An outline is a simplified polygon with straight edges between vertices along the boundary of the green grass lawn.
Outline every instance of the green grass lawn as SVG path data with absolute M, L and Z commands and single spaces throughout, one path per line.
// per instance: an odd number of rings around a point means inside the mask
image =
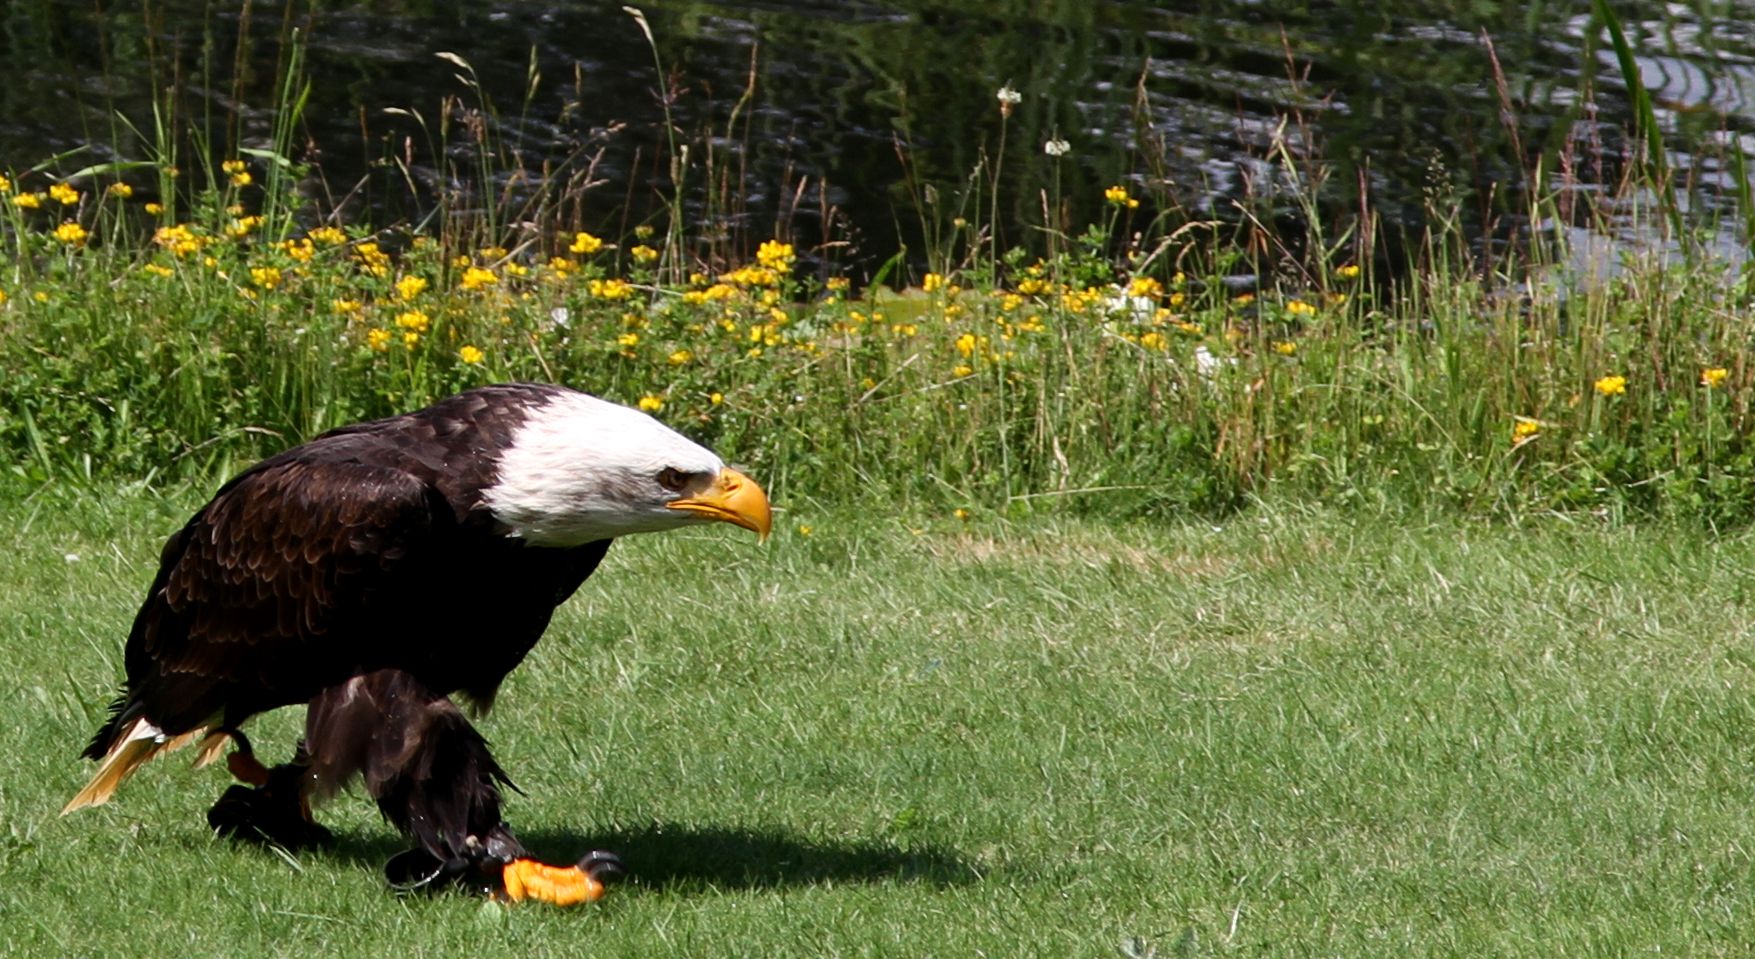
M 339 847 L 293 858 L 213 840 L 202 816 L 225 782 L 179 756 L 147 768 L 110 806 L 62 819 L 56 813 L 89 771 L 76 757 L 120 675 L 120 645 L 163 538 L 197 500 L 118 492 L 109 502 L 69 497 L 0 507 L 0 697 L 11 718 L 0 726 L 0 942 L 11 954 L 116 956 L 363 955 L 1523 956 L 1741 953 L 1754 936 L 1755 652 L 1748 618 L 1752 538 L 1550 522 L 1521 529 L 1261 509 L 1214 524 L 1115 525 L 1054 519 L 1007 525 L 795 511 L 767 547 L 714 530 L 622 542 L 508 684 L 483 727 L 524 792 L 508 805 L 524 839 L 557 861 L 599 845 L 623 852 L 636 877 L 589 908 L 504 907 L 456 895 L 398 898 L 383 889 L 377 867 L 399 844 L 357 792 L 326 808 Z M 290 748 L 298 718 L 290 712 L 256 723 L 258 746 L 272 756 Z

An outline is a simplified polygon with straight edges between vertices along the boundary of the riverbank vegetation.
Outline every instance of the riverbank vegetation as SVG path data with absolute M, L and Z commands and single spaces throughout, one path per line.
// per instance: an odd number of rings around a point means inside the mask
M 1740 274 L 1680 243 L 1592 247 L 1588 231 L 1525 232 L 1509 244 L 1466 236 L 1455 197 L 1431 196 L 1426 229 L 1395 262 L 1375 242 L 1372 216 L 1330 225 L 1317 212 L 1324 171 L 1306 160 L 1291 120 L 1262 160 L 1276 186 L 1254 207 L 1200 217 L 1146 172 L 1110 186 L 1095 222 L 1066 222 L 1053 168 L 1069 145 L 1005 142 L 1014 91 L 997 91 L 989 152 L 965 184 L 918 188 L 905 215 L 919 218 L 932 244 L 864 276 L 842 268 L 834 242 L 802 249 L 784 231 L 743 230 L 741 245 L 693 231 L 682 183 L 715 174 L 708 133 L 695 153 L 673 143 L 676 196 L 666 215 L 617 229 L 568 217 L 589 175 L 494 178 L 498 145 L 452 101 L 428 144 L 436 162 L 467 166 L 498 191 L 450 195 L 418 222 L 375 223 L 318 200 L 292 150 L 303 83 L 293 54 L 270 142 L 260 147 L 196 151 L 215 140 L 165 126 L 142 159 L 80 167 L 62 157 L 0 179 L 0 349 L 0 441 L 19 489 L 61 480 L 213 477 L 337 423 L 404 410 L 468 385 L 513 379 L 559 380 L 649 410 L 769 477 L 781 496 L 841 501 L 881 498 L 931 511 L 1080 510 L 1115 515 L 1226 511 L 1252 498 L 1286 495 L 1334 502 L 1433 505 L 1504 517 L 1548 510 L 1680 515 L 1723 524 L 1755 516 L 1755 454 L 1749 446 L 1748 285 Z M 1615 197 L 1584 198 L 1560 177 L 1538 194 L 1527 222 L 1668 229 L 1635 156 Z M 1002 167 L 1026 155 L 1047 165 L 1036 232 L 1001 244 L 992 225 Z
M 0 727 L 0 913 L 19 954 L 480 954 L 486 941 L 525 953 L 837 955 L 1508 955 L 1742 954 L 1749 937 L 1751 706 L 1747 579 L 1755 500 L 1748 278 L 1685 230 L 1646 127 L 1626 155 L 1535 148 L 1522 226 L 1479 236 L 1460 212 L 1467 200 L 1435 187 L 1418 233 L 1393 248 L 1369 206 L 1344 223 L 1319 212 L 1327 181 L 1295 116 L 1270 140 L 1249 204 L 1195 209 L 1151 165 L 1090 191 L 1096 217 L 1068 214 L 1074 144 L 1006 136 L 1012 89 L 994 91 L 979 164 L 964 183 L 915 183 L 896 206 L 930 242 L 871 268 L 828 239 L 742 216 L 723 151 L 750 128 L 673 129 L 671 195 L 656 214 L 591 220 L 579 198 L 599 186 L 587 156 L 538 177 L 501 141 L 486 99 L 401 116 L 431 136 L 378 159 L 409 183 L 411 216 L 386 216 L 317 178 L 297 137 L 304 85 L 293 44 L 271 130 L 205 126 L 172 103 L 101 163 L 82 153 L 0 171 L 0 651 L 17 720 Z M 357 791 L 322 810 L 338 844 L 298 855 L 216 841 L 202 818 L 224 775 L 157 763 L 103 809 L 55 817 L 84 774 L 75 756 L 121 676 L 120 647 L 161 543 L 227 473 L 328 427 L 509 378 L 561 381 L 643 408 L 749 466 L 785 512 L 762 549 L 700 529 L 626 541 L 557 619 L 481 725 L 520 787 L 507 812 L 532 848 L 557 862 L 598 847 L 623 854 L 632 878 L 590 909 L 515 908 L 459 895 L 392 896 L 378 870 L 402 845 Z M 289 753 L 302 717 L 283 709 L 250 727 L 266 755 Z M 1601 161 L 1621 187 L 1594 194 L 1564 171 Z M 1041 210 L 1024 236 L 1001 235 L 997 208 Z M 1010 185 L 1022 165 L 1043 172 L 1026 197 Z

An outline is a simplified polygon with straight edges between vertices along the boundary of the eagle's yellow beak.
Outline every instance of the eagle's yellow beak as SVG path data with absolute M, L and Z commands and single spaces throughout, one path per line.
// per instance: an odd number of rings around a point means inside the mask
M 755 532 L 765 541 L 771 531 L 771 517 L 769 501 L 760 486 L 744 474 L 725 467 L 712 484 L 697 495 L 681 498 L 669 503 L 669 508 L 687 511 L 714 520 L 724 521 Z

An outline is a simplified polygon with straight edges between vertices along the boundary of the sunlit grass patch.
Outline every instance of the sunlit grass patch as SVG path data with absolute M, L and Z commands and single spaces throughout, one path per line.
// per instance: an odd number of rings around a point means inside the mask
M 223 771 L 155 762 L 109 806 L 60 819 L 55 812 L 85 774 L 77 754 L 120 675 L 116 657 L 163 532 L 198 502 L 193 491 L 163 501 L 116 490 L 5 507 L 1 623 L 17 720 L 0 733 L 0 857 L 13 879 L 0 894 L 17 950 L 231 955 L 246 947 L 447 953 L 499 942 L 544 955 L 587 935 L 597 948 L 640 955 L 668 949 L 809 956 L 885 951 L 1112 956 L 1131 939 L 1164 955 L 1186 941 L 1207 952 L 1504 955 L 1655 951 L 1734 955 L 1749 939 L 1740 890 L 1750 867 L 1749 632 L 1739 613 L 1751 544 L 1657 524 L 1638 529 L 1549 521 L 1518 530 L 1414 513 L 1367 519 L 1326 510 L 1255 509 L 1221 523 L 956 520 L 819 509 L 811 537 L 776 536 L 763 548 L 705 531 L 619 544 L 508 684 L 482 728 L 523 791 L 506 808 L 521 835 L 554 858 L 605 845 L 628 856 L 635 878 L 591 909 L 503 908 L 460 896 L 398 899 L 383 888 L 376 869 L 399 845 L 362 796 L 347 794 L 323 811 L 341 846 L 291 859 L 211 840 L 200 816 L 223 786 Z M 299 718 L 292 709 L 251 724 L 259 749 L 290 750 Z

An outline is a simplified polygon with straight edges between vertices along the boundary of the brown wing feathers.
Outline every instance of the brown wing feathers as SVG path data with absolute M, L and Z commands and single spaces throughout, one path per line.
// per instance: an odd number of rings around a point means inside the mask
M 282 455 L 253 469 L 229 484 L 166 545 L 158 575 L 127 642 L 127 691 L 85 753 L 107 761 L 99 771 L 111 780 L 98 803 L 134 768 L 173 744 L 130 740 L 144 718 L 163 735 L 177 738 L 217 721 L 235 724 L 254 712 L 307 700 L 323 687 L 339 682 L 376 655 L 374 644 L 391 640 L 374 629 L 374 612 L 398 605 L 390 598 L 415 571 L 405 569 L 411 559 L 429 555 L 435 523 L 452 524 L 451 510 L 439 500 L 443 515 L 435 518 L 436 491 L 410 474 L 349 460 L 339 462 Z
M 391 665 L 428 693 L 409 735 L 462 720 L 441 694 L 456 689 L 486 704 L 502 678 L 540 636 L 554 607 L 575 589 L 603 556 L 607 540 L 564 551 L 529 549 L 500 535 L 488 513 L 475 507 L 494 478 L 495 452 L 508 446 L 530 407 L 558 393 L 558 388 L 514 385 L 470 391 L 413 414 L 344 427 L 258 464 L 229 483 L 165 545 L 160 568 L 126 643 L 126 689 L 85 754 L 101 761 L 98 773 L 68 808 L 105 801 L 122 779 L 152 756 L 208 732 L 236 726 L 253 713 L 309 700 L 353 677 Z M 416 780 L 425 761 L 461 763 L 461 778 L 479 785 L 456 799 L 484 814 L 496 804 L 500 775 L 472 730 L 442 737 L 457 744 L 414 764 Z M 468 570 L 471 596 L 460 598 L 458 570 Z M 406 712 L 414 694 L 399 686 L 396 690 Z M 359 719 L 368 730 L 384 721 L 380 714 Z

